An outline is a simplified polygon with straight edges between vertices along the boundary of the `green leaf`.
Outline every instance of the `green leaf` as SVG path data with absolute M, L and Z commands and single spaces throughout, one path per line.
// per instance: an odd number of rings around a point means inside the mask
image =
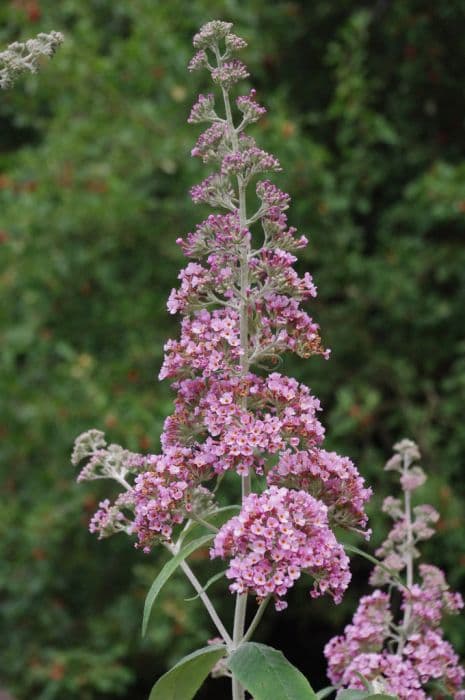
M 205 592 L 210 586 L 225 575 L 226 569 L 225 569 L 216 574 L 210 578 L 202 589 L 202 591 L 191 597 L 185 598 L 185 602 L 190 602 L 200 597 L 201 593 Z
M 233 674 L 240 682 L 253 696 L 255 700 L 316 700 L 317 697 L 304 675 L 287 660 L 281 652 L 262 644 L 250 642 L 240 645 L 237 650 L 232 653 L 229 659 L 229 667 Z
M 191 700 L 195 695 L 210 672 L 219 659 L 225 655 L 227 648 L 223 645 L 212 645 L 196 651 L 186 656 L 156 682 L 149 696 L 149 700 Z
M 144 606 L 142 626 L 142 635 L 144 636 L 146 632 L 149 619 L 153 605 L 162 588 L 182 562 L 193 552 L 203 546 L 214 538 L 214 534 L 209 534 L 198 538 L 188 543 L 171 559 L 166 563 L 154 581 L 147 595 Z
M 336 689 L 334 686 L 329 686 L 322 689 L 316 693 L 316 696 L 318 700 L 323 700 L 333 693 Z

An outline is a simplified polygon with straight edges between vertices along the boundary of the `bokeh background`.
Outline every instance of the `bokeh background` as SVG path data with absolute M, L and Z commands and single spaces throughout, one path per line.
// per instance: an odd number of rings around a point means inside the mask
M 140 618 L 145 595 L 163 555 L 143 556 L 122 536 L 98 543 L 86 531 L 87 520 L 110 486 L 101 483 L 77 487 L 69 457 L 75 435 L 94 426 L 131 449 L 156 451 L 162 422 L 172 406 L 169 386 L 156 382 L 165 339 L 176 332 L 176 320 L 168 316 L 164 303 L 183 260 L 175 241 L 206 214 L 191 203 L 186 190 L 206 173 L 188 154 L 199 130 L 185 123 L 192 103 L 205 78 L 187 73 L 193 32 L 212 18 L 231 19 L 250 45 L 245 53 L 260 100 L 270 111 L 254 133 L 264 148 L 276 152 L 286 170 L 275 180 L 295 198 L 289 219 L 312 240 L 300 263 L 315 276 L 320 294 L 312 309 L 333 359 L 286 360 L 285 370 L 310 385 L 323 402 L 329 447 L 351 456 L 376 491 L 370 510 L 377 543 L 387 531 L 378 506 L 393 482 L 382 470 L 393 442 L 405 436 L 418 440 L 430 478 L 421 495 L 441 511 L 438 534 L 424 549 L 429 559 L 446 570 L 453 586 L 463 590 L 465 578 L 464 484 L 465 438 L 465 134 L 464 130 L 465 10 L 464 0 L 372 0 L 272 0 L 3 0 L 0 7 L 0 45 L 52 29 L 63 31 L 67 41 L 40 75 L 24 77 L 14 89 L 0 95 L 0 291 L 1 295 L 0 446 L 3 493 L 0 521 L 2 643 L 0 647 L 0 687 L 9 688 L 17 699 L 142 700 L 160 672 L 214 634 L 197 602 L 183 602 L 192 593 L 181 577 L 175 577 L 163 595 L 146 640 L 140 640 Z M 278 646 L 311 678 L 316 689 L 326 684 L 322 645 L 348 621 L 358 596 L 367 590 L 367 562 L 354 560 L 354 582 L 343 604 L 336 607 L 328 600 L 310 601 L 304 581 L 294 588 L 287 612 L 269 614 L 257 638 Z M 456 618 L 448 631 L 463 656 L 465 652 L 465 622 Z M 198 699 L 227 696 L 220 682 L 208 682 Z M 232 600 L 219 584 L 215 597 L 227 616 Z M 204 575 L 203 554 L 194 565 Z

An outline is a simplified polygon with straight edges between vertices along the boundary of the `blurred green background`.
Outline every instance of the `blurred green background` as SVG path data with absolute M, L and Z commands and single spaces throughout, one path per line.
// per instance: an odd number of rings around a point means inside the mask
M 186 190 L 207 172 L 188 155 L 199 130 L 185 124 L 193 100 L 206 85 L 203 76 L 187 74 L 193 32 L 212 18 L 231 19 L 250 45 L 244 55 L 268 115 L 254 132 L 264 148 L 276 152 L 285 170 L 275 181 L 294 197 L 290 221 L 310 236 L 311 245 L 302 257 L 301 268 L 313 271 L 320 293 L 312 309 L 333 359 L 286 360 L 285 371 L 308 383 L 324 403 L 329 446 L 351 456 L 377 492 L 370 509 L 377 543 L 387 531 L 378 507 L 392 480 L 382 469 L 393 442 L 407 435 L 419 442 L 431 478 L 421 494 L 441 511 L 438 535 L 424 548 L 430 560 L 446 569 L 453 587 L 464 589 L 465 561 L 463 464 L 465 459 L 465 133 L 464 129 L 465 7 L 463 0 L 294 1 L 268 0 L 3 0 L 0 10 L 0 45 L 53 29 L 65 32 L 66 42 L 40 75 L 24 77 L 13 90 L 0 94 L 0 288 L 1 292 L 0 449 L 4 498 L 0 514 L 0 595 L 3 638 L 0 651 L 0 687 L 8 687 L 18 699 L 143 700 L 156 677 L 172 663 L 214 634 L 197 602 L 184 603 L 191 590 L 180 576 L 166 589 L 145 641 L 139 637 L 144 596 L 161 561 L 161 555 L 143 556 L 123 537 L 97 543 L 86 531 L 87 520 L 110 486 L 100 483 L 78 487 L 68 460 L 75 435 L 92 426 L 106 431 L 110 439 L 135 450 L 157 450 L 159 432 L 173 400 L 168 385 L 156 383 L 165 339 L 178 331 L 164 303 L 183 260 L 175 241 L 207 213 L 192 206 Z M 269 613 L 258 638 L 276 645 L 311 678 L 316 688 L 325 684 L 322 644 L 348 621 L 360 592 L 366 592 L 367 565 L 356 559 L 351 591 L 339 608 L 327 600 L 311 601 L 302 580 L 292 594 L 288 612 Z M 465 649 L 464 619 L 452 623 L 448 631 L 463 656 Z M 209 682 L 198 698 L 212 700 L 228 693 L 219 681 Z M 217 598 L 226 615 L 232 601 L 220 584 Z M 195 562 L 201 577 L 206 561 Z

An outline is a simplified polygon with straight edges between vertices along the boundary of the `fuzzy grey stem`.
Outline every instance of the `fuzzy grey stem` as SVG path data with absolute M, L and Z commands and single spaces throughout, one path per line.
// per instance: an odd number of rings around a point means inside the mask
M 268 605 L 270 601 L 270 597 L 268 597 L 261 602 L 251 623 L 249 627 L 242 640 L 242 643 L 248 642 L 252 637 L 265 612 Z
M 413 583 L 414 570 L 413 555 L 414 540 L 412 526 L 411 493 L 407 488 L 404 492 L 404 508 L 406 532 L 406 586 L 409 591 L 411 590 Z M 403 620 L 399 630 L 399 639 L 397 653 L 401 654 L 408 634 L 411 615 L 411 603 L 408 599 L 405 604 Z M 403 457 L 403 474 L 407 473 L 409 465 L 407 456 Z
M 188 564 L 185 561 L 181 563 L 181 567 L 186 576 L 198 594 L 217 629 L 220 635 L 228 647 L 232 647 L 233 641 L 223 624 L 214 607 L 209 597 Z
M 243 687 L 237 679 L 233 676 L 232 677 L 232 700 L 245 700 L 245 691 Z

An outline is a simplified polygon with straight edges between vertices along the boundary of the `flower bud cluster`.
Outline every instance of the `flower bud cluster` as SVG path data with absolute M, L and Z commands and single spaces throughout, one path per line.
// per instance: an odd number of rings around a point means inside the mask
M 245 126 L 258 120 L 268 111 L 255 100 L 256 93 L 256 89 L 251 89 L 247 95 L 239 96 L 236 100 L 236 104 L 239 110 L 243 115 L 243 120 L 239 127 L 241 131 Z
M 388 571 L 399 573 L 404 570 L 410 560 L 417 559 L 420 555 L 416 545 L 420 542 L 429 539 L 435 532 L 432 526 L 438 521 L 439 515 L 433 507 L 427 504 L 417 506 L 410 509 L 405 509 L 401 500 L 387 497 L 383 504 L 383 509 L 395 522 L 384 543 L 375 551 L 376 557 L 382 562 L 383 566 L 375 566 L 369 581 L 373 585 L 382 585 L 391 581 L 391 577 Z M 401 488 L 405 494 L 409 494 L 421 486 L 426 481 L 426 476 L 422 468 L 415 463 L 421 458 L 417 445 L 409 440 L 405 439 L 394 445 L 395 455 L 386 463 L 385 471 L 394 471 L 398 473 Z
M 219 114 L 213 94 L 200 94 L 189 115 L 189 123 L 208 123 L 191 153 L 214 168 L 207 178 L 190 190 L 193 202 L 223 209 L 210 215 L 178 243 L 190 261 L 179 275 L 180 285 L 169 294 L 168 311 L 182 316 L 179 338 L 168 340 L 159 379 L 170 378 L 177 393 L 173 414 L 167 418 L 161 438 L 162 454 L 137 457 L 127 454 L 128 468 L 136 465 L 127 495 L 133 502 L 132 530 L 145 552 L 158 542 L 172 542 L 184 520 L 202 516 L 213 507 L 213 486 L 218 485 L 225 471 L 241 476 L 243 497 L 241 513 L 222 527 L 211 551 L 212 557 L 229 558 L 228 573 L 232 593 L 254 593 L 259 601 L 273 595 L 277 609 L 285 608 L 285 596 L 302 572 L 314 577 L 313 596 L 328 592 L 338 603 L 350 579 L 348 561 L 331 528 L 337 525 L 358 531 L 366 529 L 365 504 L 371 493 L 350 460 L 323 449 L 324 430 L 317 416 L 321 405 L 306 386 L 275 371 L 283 353 L 293 352 L 302 357 L 329 354 L 322 346 L 318 327 L 303 306 L 318 293 L 310 273 L 297 274 L 295 252 L 308 244 L 287 222 L 290 197 L 265 177 L 265 173 L 280 171 L 279 160 L 259 147 L 243 130 L 266 114 L 253 89 L 231 101 L 229 91 L 249 75 L 246 66 L 233 55 L 247 44 L 233 33 L 231 23 L 215 21 L 205 25 L 193 39 L 197 51 L 188 69 L 207 69 L 224 102 Z M 102 532 L 110 518 L 111 504 L 105 502 L 92 527 Z M 102 461 L 99 451 L 110 450 L 96 441 L 94 451 L 79 449 L 79 456 Z M 87 466 L 84 475 L 94 474 L 94 467 Z M 262 493 L 250 493 L 251 483 Z M 252 197 L 245 190 L 253 181 Z M 247 214 L 247 205 L 256 209 Z
M 211 71 L 211 75 L 213 82 L 219 85 L 226 90 L 228 90 L 240 81 L 249 77 L 249 74 L 246 66 L 240 60 L 236 59 L 231 61 L 222 63 L 222 64 Z
M 118 445 L 114 444 L 107 445 L 103 431 L 92 429 L 82 434 L 76 439 L 72 456 L 72 464 L 77 465 L 84 459 L 88 460 L 77 478 L 78 482 L 100 479 L 113 479 L 125 485 L 125 480 L 128 474 L 136 472 L 142 463 L 141 456 L 124 449 Z
M 210 122 L 214 122 L 216 119 L 216 114 L 214 109 L 215 103 L 215 99 L 213 94 L 210 93 L 206 95 L 199 94 L 197 101 L 193 106 L 187 121 L 189 124 L 200 123 L 205 121 Z
M 401 488 L 404 492 L 404 502 L 396 498 L 387 498 L 383 508 L 394 520 L 394 526 L 386 541 L 377 553 L 384 561 L 376 567 L 370 580 L 373 585 L 389 584 L 389 594 L 377 590 L 361 599 L 351 624 L 346 627 L 343 635 L 333 638 L 324 649 L 328 663 L 328 675 L 333 684 L 341 688 L 364 689 L 361 676 L 380 692 L 395 694 L 401 700 L 426 700 L 430 695 L 432 684 L 439 688 L 440 696 L 446 695 L 457 700 L 465 700 L 464 683 L 465 673 L 451 644 L 444 639 L 441 625 L 445 615 L 459 612 L 463 606 L 461 595 L 450 591 L 442 571 L 433 565 L 419 564 L 416 583 L 413 574 L 413 562 L 419 555 L 414 544 L 434 533 L 431 526 L 438 518 L 436 511 L 427 505 L 411 508 L 410 493 L 426 479 L 424 472 L 415 463 L 420 457 L 418 447 L 408 439 L 395 445 L 395 456 L 386 464 L 386 470 L 398 471 Z M 394 589 L 401 596 L 400 619 L 392 612 L 397 609 L 390 595 Z M 397 575 L 406 569 L 406 585 L 402 584 Z
M 195 48 L 200 49 L 210 48 L 218 44 L 221 40 L 225 40 L 230 37 L 234 37 L 234 39 L 240 39 L 233 36 L 231 31 L 233 23 L 216 20 L 214 20 L 202 26 L 198 33 L 193 38 L 193 44 Z M 241 45 L 238 47 L 242 48 L 246 46 L 246 41 L 240 40 Z
M 109 499 L 105 499 L 99 503 L 99 507 L 91 519 L 89 525 L 89 531 L 93 534 L 97 534 L 99 539 L 103 539 L 119 532 L 123 532 L 127 534 L 132 534 L 132 516 L 134 505 L 132 498 L 124 491 L 118 497 L 113 504 Z
M 45 57 L 49 57 L 53 55 L 64 40 L 63 35 L 59 32 L 53 31 L 49 34 L 43 33 L 39 33 L 36 37 L 25 42 L 15 42 L 9 45 L 6 50 L 0 53 L 0 89 L 5 89 L 10 88 L 21 74 L 27 72 L 36 73 L 39 69 L 41 60 Z

